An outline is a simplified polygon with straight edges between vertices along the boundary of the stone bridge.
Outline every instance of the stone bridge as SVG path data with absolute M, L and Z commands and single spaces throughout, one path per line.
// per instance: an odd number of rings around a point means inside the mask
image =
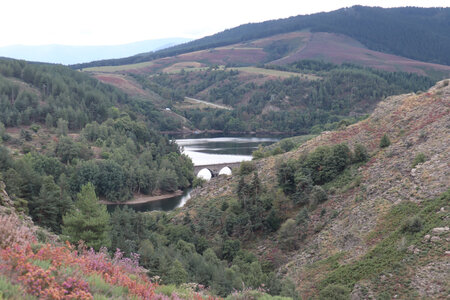
M 194 172 L 196 176 L 198 175 L 199 171 L 206 168 L 207 169 L 211 172 L 212 176 L 213 177 L 218 176 L 219 173 L 223 168 L 228 167 L 231 169 L 235 168 L 240 166 L 240 162 L 236 162 L 232 163 L 224 163 L 218 164 L 202 165 L 194 166 Z

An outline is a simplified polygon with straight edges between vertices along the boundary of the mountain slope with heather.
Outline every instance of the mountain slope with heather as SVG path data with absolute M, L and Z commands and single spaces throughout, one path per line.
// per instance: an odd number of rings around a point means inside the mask
M 143 62 L 202 50 L 211 49 L 268 37 L 275 35 L 299 31 L 324 32 L 345 35 L 358 41 L 371 50 L 379 51 L 418 60 L 448 65 L 450 64 L 448 56 L 450 49 L 449 29 L 450 8 L 420 8 L 414 7 L 392 8 L 387 9 L 376 7 L 353 6 L 349 8 L 344 8 L 327 13 L 320 13 L 309 15 L 301 15 L 284 19 L 267 21 L 260 23 L 242 25 L 219 33 L 180 45 L 152 53 L 115 60 L 107 60 L 94 62 L 87 64 L 74 65 L 74 68 L 83 68 L 97 66 L 120 65 Z M 286 51 L 290 45 L 280 44 L 281 48 L 276 50 Z
M 240 240 L 242 248 L 255 254 L 263 265 L 268 264 L 286 278 L 291 278 L 301 297 L 322 296 L 333 294 L 371 299 L 388 298 L 445 298 L 449 287 L 444 274 L 448 274 L 450 175 L 450 163 L 448 155 L 450 148 L 450 91 L 449 80 L 444 80 L 424 93 L 392 96 L 379 103 L 369 119 L 336 131 L 324 133 L 289 152 L 243 164 L 232 177 L 215 179 L 193 193 L 193 197 L 181 211 L 173 214 L 174 222 L 185 222 L 188 215 L 195 231 L 201 228 L 213 244 L 223 243 L 227 240 Z M 221 241 L 217 236 L 217 232 L 223 232 Z M 352 155 L 346 159 L 347 151 Z

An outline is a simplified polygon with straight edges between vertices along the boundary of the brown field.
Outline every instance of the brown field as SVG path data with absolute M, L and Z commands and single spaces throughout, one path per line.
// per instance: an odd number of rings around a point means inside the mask
M 306 80 L 315 80 L 320 79 L 320 77 L 313 75 L 290 72 L 275 70 L 261 68 L 253 67 L 240 67 L 236 68 L 229 68 L 231 69 L 246 73 L 262 75 L 271 77 L 286 78 L 293 76 L 299 77 Z
M 93 76 L 99 80 L 105 83 L 113 85 L 117 87 L 122 90 L 128 94 L 136 96 L 137 95 L 143 96 L 147 93 L 136 83 L 124 75 L 116 74 L 94 73 Z
M 207 68 L 208 68 L 208 66 L 204 64 L 194 61 L 186 61 L 188 62 L 183 62 L 175 63 L 163 69 L 162 68 L 162 72 L 169 73 L 177 73 L 181 71 L 181 70 L 190 71 L 194 71 L 203 70 Z

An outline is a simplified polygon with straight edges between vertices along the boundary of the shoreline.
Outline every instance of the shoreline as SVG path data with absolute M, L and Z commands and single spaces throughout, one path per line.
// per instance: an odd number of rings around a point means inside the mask
M 155 196 L 144 196 L 144 195 L 132 198 L 131 200 L 123 202 L 116 202 L 104 200 L 100 200 L 100 203 L 110 205 L 124 205 L 143 204 L 166 199 L 171 198 L 177 196 L 181 196 L 184 192 L 180 190 L 176 190 L 178 191 L 172 193 Z
M 309 133 L 286 132 L 272 131 L 251 131 L 247 132 L 231 131 L 226 133 L 222 130 L 208 129 L 204 130 L 191 130 L 169 131 L 161 131 L 162 134 L 182 135 L 203 134 L 217 134 L 240 135 L 248 135 L 252 136 L 257 135 L 277 135 L 289 137 L 290 136 L 304 135 Z

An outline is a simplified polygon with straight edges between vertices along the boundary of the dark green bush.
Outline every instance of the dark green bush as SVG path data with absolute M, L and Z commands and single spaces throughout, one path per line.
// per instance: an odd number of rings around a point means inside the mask
M 25 140 L 26 141 L 30 141 L 32 140 L 32 136 L 30 132 L 26 130 L 22 129 L 21 128 L 20 134 L 20 138 Z
M 327 199 L 327 195 L 323 188 L 319 186 L 314 186 L 312 189 L 310 196 L 310 203 L 313 204 L 318 204 L 326 201 Z
M 389 138 L 387 134 L 384 134 L 380 141 L 380 148 L 385 148 L 389 146 L 390 146 L 391 143 Z
M 346 287 L 342 285 L 336 284 L 330 284 L 322 290 L 320 291 L 319 295 L 319 299 L 322 300 L 347 300 L 349 299 L 349 295 L 351 291 Z
M 368 157 L 367 149 L 361 144 L 356 144 L 354 148 L 354 154 L 353 158 L 354 162 L 358 163 L 359 162 L 363 162 L 367 161 Z
M 287 152 L 293 149 L 295 146 L 294 142 L 290 139 L 283 139 L 280 143 L 280 148 L 285 152 Z
M 420 218 L 416 216 L 415 216 L 408 219 L 403 223 L 402 227 L 402 231 L 405 232 L 414 233 L 419 232 L 422 230 L 423 224 Z
M 427 160 L 427 158 L 424 153 L 418 153 L 415 157 L 412 163 L 412 168 L 416 167 L 418 164 L 423 163 Z
M 240 165 L 240 169 L 239 171 L 240 175 L 247 175 L 251 173 L 256 170 L 256 168 L 253 162 L 249 161 L 242 161 Z
M 308 210 L 305 208 L 304 208 L 299 211 L 300 212 L 296 215 L 296 219 L 295 220 L 297 225 L 301 226 L 306 225 L 309 221 L 310 219 L 308 214 Z

